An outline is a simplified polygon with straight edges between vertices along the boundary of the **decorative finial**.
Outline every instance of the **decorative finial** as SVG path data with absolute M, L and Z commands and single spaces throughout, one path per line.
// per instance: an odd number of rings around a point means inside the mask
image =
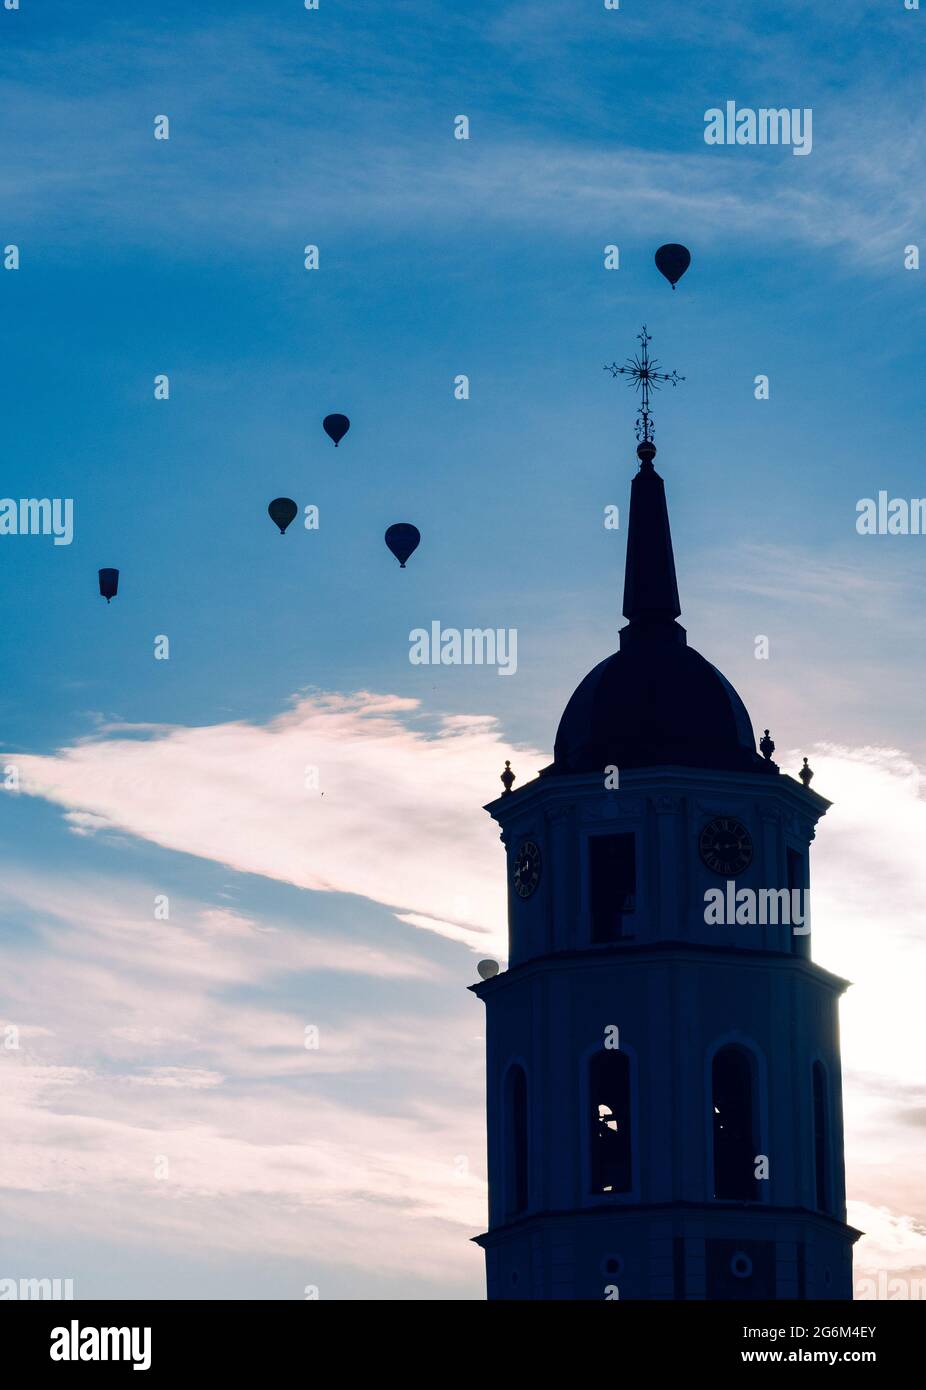
M 615 377 L 623 375 L 629 378 L 628 384 L 640 392 L 640 408 L 637 415 L 635 428 L 640 447 L 637 451 L 642 463 L 651 463 L 655 452 L 652 421 L 650 410 L 650 391 L 658 390 L 664 382 L 669 382 L 674 386 L 685 379 L 675 371 L 668 373 L 658 371 L 658 360 L 649 361 L 648 346 L 651 340 L 644 325 L 641 334 L 637 335 L 642 349 L 632 357 L 628 357 L 622 367 L 614 363 L 603 367 Z M 639 450 L 645 445 L 653 450 L 645 459 Z
M 769 729 L 764 729 L 764 735 L 759 745 L 760 751 L 766 760 L 770 760 L 776 746 L 774 742 L 770 737 Z
M 808 759 L 804 756 L 803 765 L 799 773 L 800 778 L 804 786 L 809 788 L 810 782 L 814 775 L 808 764 Z
M 510 760 L 505 760 L 505 769 L 500 776 L 504 789 L 503 794 L 510 794 L 512 785 L 516 779 L 516 776 L 511 769 L 510 764 Z

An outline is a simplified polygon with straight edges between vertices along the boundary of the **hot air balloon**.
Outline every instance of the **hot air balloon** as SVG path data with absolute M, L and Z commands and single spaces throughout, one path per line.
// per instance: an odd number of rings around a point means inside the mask
M 286 529 L 296 516 L 299 509 L 296 502 L 289 498 L 280 497 L 273 500 L 268 506 L 268 512 L 272 520 L 279 528 L 281 535 L 285 533 Z
M 407 523 L 397 523 L 390 526 L 385 533 L 385 541 L 387 546 L 400 563 L 400 568 L 406 568 L 405 562 L 417 548 L 420 542 L 420 533 L 414 525 Z
M 678 244 L 667 244 L 660 247 L 655 254 L 655 262 L 657 267 L 671 285 L 674 290 L 678 281 L 690 266 L 691 256 L 689 251 L 685 246 Z
M 334 413 L 326 416 L 323 422 L 323 428 L 337 447 L 339 442 L 346 434 L 350 427 L 350 420 L 343 414 Z
M 499 963 L 491 959 L 483 959 L 477 965 L 477 971 L 482 980 L 487 980 L 496 976 L 499 972 Z
M 101 568 L 98 572 L 100 593 L 109 603 L 112 597 L 116 596 L 118 588 L 119 570 L 114 568 Z

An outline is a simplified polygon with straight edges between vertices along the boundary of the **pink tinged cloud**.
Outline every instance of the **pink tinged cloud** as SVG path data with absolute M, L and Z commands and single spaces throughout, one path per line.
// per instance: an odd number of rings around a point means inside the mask
M 16 756 L 23 792 L 62 805 L 76 834 L 120 831 L 177 850 L 316 891 L 358 894 L 402 912 L 402 919 L 485 951 L 505 952 L 504 873 L 497 832 L 481 807 L 501 791 L 498 778 L 506 757 L 514 755 L 491 717 L 447 716 L 424 728 L 417 700 L 362 692 L 354 695 L 318 694 L 296 699 L 293 708 L 265 725 L 240 722 L 194 728 L 155 726 L 108 726 L 94 736 L 50 756 Z M 524 781 L 532 777 L 545 758 L 534 750 L 524 750 L 513 757 Z
M 5 1023 L 16 1024 L 17 1046 L 0 1049 L 0 1129 L 6 1137 L 0 1195 L 0 1221 L 7 1232 L 99 1235 L 145 1249 L 259 1251 L 262 1261 L 277 1256 L 355 1267 L 360 1270 L 385 1267 L 443 1283 L 469 1269 L 474 1289 L 479 1287 L 478 1254 L 467 1238 L 484 1223 L 481 1045 L 472 1039 L 472 1002 L 436 965 L 408 950 L 381 952 L 342 938 L 327 939 L 299 924 L 255 920 L 176 896 L 167 923 L 150 919 L 151 885 L 124 881 L 41 878 L 6 868 L 2 912 L 14 921 L 27 911 L 32 929 L 11 934 L 4 960 Z M 422 982 L 428 1015 L 397 1012 L 387 991 L 374 1015 L 365 1007 L 329 1012 L 323 973 L 331 971 Z M 311 972 L 302 1015 L 275 991 L 295 971 Z M 331 1094 L 325 1078 L 370 1074 L 367 1099 Z M 318 1047 L 306 1048 L 305 1024 L 319 1025 Z M 378 1101 L 378 1073 L 387 1084 Z
M 387 905 L 407 924 L 440 933 L 481 950 L 500 949 L 505 880 L 496 832 L 480 807 L 498 791 L 498 772 L 510 752 L 491 719 L 454 717 L 424 728 L 416 700 L 361 695 L 305 697 L 267 727 L 238 723 L 202 729 L 109 729 L 52 757 L 17 757 L 24 791 L 60 804 L 84 834 L 98 825 L 315 890 L 357 893 Z M 915 1269 L 922 1264 L 923 1207 L 918 1158 L 922 1129 L 909 1116 L 922 1042 L 921 986 L 925 952 L 919 912 L 926 890 L 926 868 L 916 849 L 926 833 L 922 772 L 894 749 L 818 747 L 811 752 L 816 788 L 836 803 L 820 827 L 814 851 L 814 956 L 854 982 L 842 1008 L 849 1186 L 859 1225 L 869 1230 L 857 1251 L 859 1269 Z M 274 939 L 235 914 L 199 913 L 191 924 L 182 982 L 171 985 L 174 1028 L 211 1041 L 182 1060 L 155 1044 L 121 1093 L 179 1099 L 194 1092 L 200 1105 L 217 1103 L 226 1088 L 213 1078 L 274 1072 L 281 1083 L 297 1071 L 289 1040 L 300 1021 L 281 1014 L 226 1018 L 223 1006 L 203 1002 L 200 980 L 250 975 L 255 933 L 264 947 Z M 457 1057 L 455 1077 L 430 1075 L 407 1019 L 383 1020 L 365 1037 L 357 1019 L 346 1034 L 332 1036 L 318 1071 L 363 1070 L 376 1055 L 418 1068 L 422 1098 L 469 1088 L 473 1058 Z M 142 947 L 102 911 L 79 914 L 101 936 L 82 962 L 80 941 L 69 944 L 89 997 L 113 998 L 99 954 L 121 970 Z M 429 1150 L 428 1124 L 412 1124 L 413 1108 L 404 1135 L 394 1134 L 399 1169 L 413 1172 Z M 114 1054 L 149 1035 L 138 1018 L 122 1017 L 111 1031 Z M 473 1150 L 465 1137 L 480 1130 L 479 1105 L 471 1098 L 450 1149 Z M 419 1211 L 442 1248 L 446 1219 L 425 1200 Z M 524 750 L 513 757 L 524 782 L 535 773 L 541 756 Z M 97 1092 L 91 1079 L 80 1072 L 62 1080 L 68 1090 Z M 354 1238 L 335 1226 L 325 1234 L 335 1247 Z M 352 1211 L 352 1182 L 345 1167 L 340 1193 Z M 203 1136 L 189 1137 L 187 1176 Z M 318 767 L 318 787 L 306 787 L 305 766 Z M 304 947 L 320 965 L 325 952 L 317 941 Z M 354 1122 L 344 1113 L 345 1142 Z M 24 897 L 42 896 L 33 884 Z

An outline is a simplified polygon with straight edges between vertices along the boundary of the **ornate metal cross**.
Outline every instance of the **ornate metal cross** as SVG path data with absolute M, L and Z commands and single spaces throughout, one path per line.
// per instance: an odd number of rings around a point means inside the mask
M 640 408 L 637 415 L 635 428 L 637 440 L 641 442 L 652 442 L 653 428 L 650 410 L 650 391 L 658 390 L 664 382 L 670 382 L 673 386 L 686 379 L 676 372 L 666 373 L 658 370 L 659 361 L 649 359 L 648 348 L 651 338 L 644 325 L 641 334 L 637 335 L 642 349 L 632 357 L 627 358 L 623 366 L 605 365 L 604 370 L 610 371 L 613 377 L 623 375 L 629 378 L 628 384 L 640 392 Z

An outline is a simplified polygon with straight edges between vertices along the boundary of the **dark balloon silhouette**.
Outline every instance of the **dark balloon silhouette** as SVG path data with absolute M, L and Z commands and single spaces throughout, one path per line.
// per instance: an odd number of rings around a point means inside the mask
M 112 597 L 116 596 L 118 588 L 119 570 L 114 568 L 101 568 L 98 572 L 100 593 L 109 603 Z
M 674 290 L 678 281 L 687 270 L 691 261 L 690 251 L 685 246 L 678 244 L 667 244 L 660 247 L 655 254 L 655 262 L 658 269 L 669 282 Z
M 280 498 L 273 499 L 268 506 L 268 512 L 272 520 L 279 528 L 281 535 L 285 533 L 286 529 L 296 516 L 299 509 L 296 502 L 289 498 Z
M 420 533 L 414 525 L 407 523 L 397 523 L 390 526 L 385 533 L 385 541 L 387 546 L 400 563 L 400 568 L 406 568 L 405 562 L 417 548 L 420 542 Z
M 326 416 L 323 422 L 323 428 L 337 447 L 339 442 L 346 434 L 350 427 L 350 421 L 345 415 L 336 413 Z

